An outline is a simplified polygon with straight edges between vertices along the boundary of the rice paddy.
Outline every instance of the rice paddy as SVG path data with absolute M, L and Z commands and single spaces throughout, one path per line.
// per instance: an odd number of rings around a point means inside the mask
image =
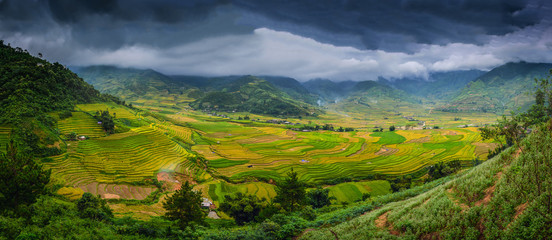
M 95 138 L 105 136 L 105 132 L 102 128 L 93 117 L 86 113 L 82 112 L 72 112 L 73 117 L 72 117 L 58 121 L 58 126 L 62 134 L 68 134 L 74 132 L 81 136 L 86 136 L 91 138 Z
M 260 198 L 271 198 L 275 196 L 274 185 L 265 182 L 279 181 L 292 167 L 298 173 L 301 179 L 310 183 L 318 183 L 344 176 L 361 179 L 373 174 L 398 175 L 413 173 L 439 161 L 485 159 L 489 148 L 494 147 L 494 143 L 483 142 L 476 127 L 460 128 L 406 130 L 375 132 L 370 128 L 352 132 L 316 131 L 296 131 L 284 124 L 270 124 L 262 122 L 267 118 L 256 121 L 242 121 L 212 116 L 189 110 L 178 111 L 157 107 L 153 110 L 163 118 L 155 117 L 143 111 L 137 111 L 107 103 L 78 105 L 72 117 L 58 121 L 58 127 L 63 134 L 73 132 L 90 137 L 87 141 L 67 141 L 67 152 L 44 164 L 53 171 L 54 178 L 62 179 L 66 186 L 58 193 L 72 199 L 84 191 L 100 195 L 105 198 L 144 199 L 157 188 L 151 185 L 144 185 L 144 179 L 154 179 L 159 172 L 180 173 L 200 183 L 195 187 L 218 206 L 225 195 L 240 192 L 254 194 Z M 331 196 L 336 197 L 336 202 L 352 202 L 361 198 L 365 192 L 374 196 L 388 193 L 390 187 L 386 180 L 343 183 L 329 187 Z M 99 110 L 108 110 L 129 127 L 130 131 L 107 136 L 91 115 Z M 329 113 L 317 119 L 290 119 L 289 121 L 304 123 L 315 120 L 317 125 L 336 118 Z M 219 174 L 245 183 L 234 184 L 218 179 Z M 8 128 L 0 128 L 0 144 L 7 139 Z M 350 126 L 360 122 L 350 118 L 336 126 Z M 118 207 L 123 215 L 125 207 Z M 203 164 L 199 158 L 206 160 Z
M 208 197 L 213 200 L 213 203 L 219 207 L 220 202 L 224 200 L 224 196 L 229 194 L 233 194 L 239 192 L 255 195 L 260 199 L 264 198 L 268 200 L 276 196 L 275 187 L 271 184 L 259 182 L 254 182 L 243 184 L 232 184 L 221 181 L 217 181 L 205 184 L 205 189 L 203 189 L 203 193 L 207 193 Z
M 366 175 L 375 173 L 396 175 L 412 173 L 437 162 L 457 159 L 466 161 L 476 158 L 485 159 L 487 153 L 481 150 L 491 143 L 483 143 L 476 128 L 409 130 L 401 130 L 394 132 L 348 132 L 343 133 L 330 131 L 302 132 L 275 126 L 269 131 L 264 127 L 247 127 L 232 123 L 209 122 L 201 124 L 195 123 L 189 125 L 204 134 L 200 136 L 204 141 L 194 145 L 193 149 L 203 152 L 217 172 L 236 179 L 247 177 L 270 178 L 277 180 L 293 167 L 305 181 L 317 181 L 339 177 L 344 175 L 361 178 Z
M 353 201 L 362 200 L 362 195 L 368 193 L 373 197 L 386 194 L 390 192 L 390 186 L 388 181 L 382 180 L 376 180 L 378 181 L 358 182 L 353 182 L 337 184 L 337 185 L 329 187 L 330 191 L 330 196 L 336 198 L 336 202 L 340 203 L 343 202 L 351 202 Z

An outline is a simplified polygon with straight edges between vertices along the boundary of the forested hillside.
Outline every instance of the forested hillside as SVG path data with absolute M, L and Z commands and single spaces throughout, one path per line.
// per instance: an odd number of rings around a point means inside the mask
M 317 112 L 308 104 L 288 98 L 290 96 L 281 91 L 265 80 L 251 76 L 246 76 L 237 79 L 226 84 L 218 85 L 219 91 L 211 91 L 206 93 L 204 97 L 200 98 L 191 104 L 193 108 L 212 111 L 220 111 L 231 112 L 235 111 L 244 112 L 248 112 L 260 114 L 288 116 L 307 116 Z
M 520 63 L 509 63 L 498 67 L 470 82 L 460 91 L 453 96 L 450 102 L 439 108 L 445 111 L 458 112 L 468 112 L 472 111 L 493 112 L 500 114 L 509 112 L 518 108 L 526 109 L 533 103 L 533 99 L 530 93 L 536 86 L 534 79 L 544 77 L 552 67 L 552 64 L 519 62 Z
M 0 44 L 0 109 L 0 124 L 12 124 L 17 123 L 26 118 L 36 117 L 47 112 L 61 110 L 70 110 L 78 103 L 86 103 L 99 100 L 101 97 L 99 92 L 75 74 L 59 63 L 50 63 L 37 57 L 34 57 L 24 50 L 20 48 L 13 48 L 4 44 L 2 40 Z

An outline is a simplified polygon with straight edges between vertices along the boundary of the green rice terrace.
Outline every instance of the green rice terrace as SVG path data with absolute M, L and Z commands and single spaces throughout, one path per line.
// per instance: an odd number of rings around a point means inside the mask
M 224 201 L 224 196 L 236 192 L 246 193 L 270 199 L 276 195 L 273 183 L 279 181 L 293 168 L 301 179 L 311 184 L 322 184 L 327 186 L 331 195 L 340 203 L 358 201 L 365 193 L 374 196 L 390 193 L 389 181 L 379 180 L 383 176 L 394 176 L 409 175 L 420 177 L 426 173 L 425 168 L 438 162 L 459 160 L 465 165 L 470 165 L 473 159 L 484 160 L 496 143 L 483 141 L 476 127 L 436 129 L 403 130 L 374 132 L 370 129 L 348 132 L 294 130 L 291 125 L 266 123 L 267 117 L 251 115 L 260 120 L 232 120 L 188 110 L 178 112 L 153 106 L 147 111 L 131 109 L 108 103 L 78 105 L 72 115 L 58 122 L 58 127 L 63 134 L 74 132 L 88 139 L 76 141 L 65 141 L 67 152 L 50 158 L 43 164 L 52 170 L 53 177 L 63 182 L 67 187 L 58 192 L 69 197 L 82 192 L 90 192 L 108 199 L 128 199 L 143 200 L 154 194 L 159 194 L 152 180 L 164 181 L 169 188 L 186 180 L 194 181 L 207 198 L 217 205 Z M 98 110 L 109 110 L 128 130 L 110 135 L 106 134 L 93 116 Z M 333 119 L 332 115 L 318 119 L 288 119 L 306 124 L 313 121 L 323 124 Z M 122 207 L 114 209 L 117 214 L 128 214 L 133 209 Z M 384 120 L 393 123 L 400 123 L 402 116 Z M 151 210 L 150 214 L 137 214 L 145 217 L 159 215 Z M 353 126 L 359 124 L 352 119 L 345 126 Z M 332 181 L 347 176 L 343 183 Z

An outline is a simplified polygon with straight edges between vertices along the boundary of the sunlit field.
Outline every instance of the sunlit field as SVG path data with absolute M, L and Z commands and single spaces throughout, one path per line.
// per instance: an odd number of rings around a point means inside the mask
M 480 114 L 464 114 L 462 119 L 454 119 L 455 114 L 432 111 L 427 117 L 412 115 L 426 122 L 425 126 L 416 124 L 413 130 L 403 130 L 410 122 L 404 116 L 376 110 L 370 115 L 352 112 L 344 114 L 327 108 L 326 113 L 317 118 L 283 119 L 294 124 L 331 124 L 335 127 L 354 127 L 355 131 L 349 132 L 292 130 L 300 125 L 266 123 L 271 117 L 241 113 L 223 113 L 229 117 L 219 117 L 188 109 L 176 110 L 172 107 L 151 107 L 147 109 L 156 115 L 144 111 L 131 109 L 108 103 L 77 105 L 71 117 L 58 121 L 58 128 L 63 135 L 73 132 L 90 138 L 82 141 L 65 141 L 67 152 L 43 163 L 53 172 L 53 177 L 69 186 L 58 193 L 72 199 L 85 191 L 111 198 L 132 199 L 145 199 L 157 189 L 148 182 L 156 178 L 159 173 L 180 174 L 195 183 L 197 188 L 217 205 L 223 201 L 225 195 L 237 192 L 254 194 L 260 198 L 270 199 L 275 196 L 273 183 L 279 180 L 292 169 L 298 173 L 301 179 L 311 184 L 320 184 L 344 176 L 356 181 L 327 186 L 337 202 L 357 202 L 365 192 L 375 196 L 390 192 L 389 183 L 384 180 L 369 180 L 374 176 L 396 176 L 421 172 L 428 166 L 441 161 L 460 160 L 467 163 L 476 158 L 484 161 L 495 144 L 482 141 L 476 126 L 466 127 L 468 122 L 491 122 L 492 115 Z M 111 135 L 106 134 L 93 116 L 99 110 L 111 112 L 129 130 Z M 0 143 L 6 142 L 9 128 L 0 128 Z M 130 208 L 118 207 L 119 214 L 124 214 Z M 225 182 L 219 176 L 224 176 L 237 183 Z M 391 132 L 387 128 L 394 124 L 398 130 Z M 383 132 L 374 132 L 375 126 L 383 128 Z M 237 120 L 247 114 L 251 120 Z M 440 129 L 428 129 L 438 125 Z

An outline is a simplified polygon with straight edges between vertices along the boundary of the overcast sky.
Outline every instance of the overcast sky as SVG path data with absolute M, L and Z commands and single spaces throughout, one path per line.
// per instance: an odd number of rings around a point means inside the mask
M 288 76 L 303 81 L 315 78 L 326 78 L 334 80 L 371 80 L 380 76 L 388 78 L 411 77 L 426 77 L 430 72 L 474 69 L 487 70 L 510 61 L 552 62 L 552 0 L 523 1 L 519 0 L 368 0 L 346 1 L 317 0 L 307 1 L 293 0 L 271 1 L 247 0 L 118 0 L 95 0 L 87 1 L 65 0 L 0 0 L 0 38 L 12 45 L 27 49 L 33 54 L 42 53 L 47 60 L 72 66 L 113 65 L 124 67 L 149 68 L 171 75 L 193 75 L 212 76 L 249 74 Z

